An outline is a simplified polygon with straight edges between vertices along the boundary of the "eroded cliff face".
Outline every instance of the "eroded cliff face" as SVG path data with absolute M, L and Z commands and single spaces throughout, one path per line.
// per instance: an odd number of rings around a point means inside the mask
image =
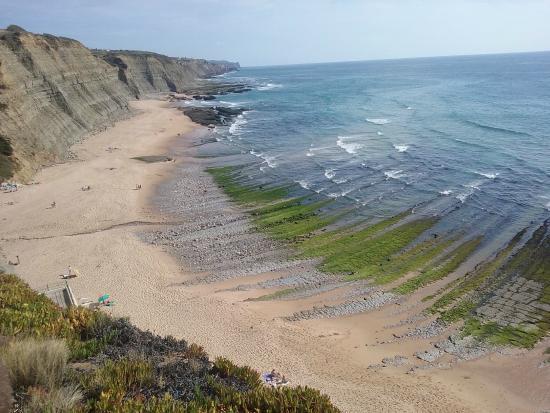
M 196 79 L 221 74 L 238 68 L 238 64 L 192 59 L 171 58 L 149 52 L 121 52 L 91 51 L 75 40 L 47 35 L 36 35 L 25 31 L 16 26 L 11 26 L 6 30 L 0 30 L 0 182 L 11 178 L 26 182 L 43 165 L 61 161 L 67 158 L 69 147 L 81 139 L 86 133 L 105 126 L 130 113 L 128 101 L 150 93 L 180 90 L 193 85 Z
M 197 79 L 218 75 L 238 69 L 240 64 L 222 61 L 210 61 L 199 59 L 174 58 L 154 53 L 134 51 L 112 51 L 94 50 L 94 54 L 118 69 L 118 75 L 120 80 L 127 84 L 132 93 L 136 97 L 155 92 L 174 92 L 181 91 L 192 86 Z
M 46 35 L 36 35 L 22 31 L 0 30 L 0 179 L 16 174 L 19 179 L 28 179 L 42 165 L 66 159 L 69 147 L 80 139 L 85 133 L 115 120 L 128 112 L 128 100 L 130 93 L 123 83 L 118 80 L 117 70 L 92 55 L 90 51 L 77 41 Z

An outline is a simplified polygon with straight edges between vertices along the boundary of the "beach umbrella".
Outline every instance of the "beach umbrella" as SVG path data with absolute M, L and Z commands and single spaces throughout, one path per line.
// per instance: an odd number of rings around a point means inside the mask
M 109 294 L 105 294 L 103 295 L 98 298 L 98 302 L 100 303 L 104 303 L 110 296 Z

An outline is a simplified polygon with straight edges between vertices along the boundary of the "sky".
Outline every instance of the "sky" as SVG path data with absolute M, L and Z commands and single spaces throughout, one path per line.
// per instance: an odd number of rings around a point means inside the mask
M 244 66 L 273 65 L 451 55 L 518 52 L 550 50 L 550 0 L 223 0 L 0 0 L 0 28 L 14 23 L 32 32 L 54 34 L 74 38 L 91 48 L 147 50 L 178 57 L 194 57 L 238 61 Z

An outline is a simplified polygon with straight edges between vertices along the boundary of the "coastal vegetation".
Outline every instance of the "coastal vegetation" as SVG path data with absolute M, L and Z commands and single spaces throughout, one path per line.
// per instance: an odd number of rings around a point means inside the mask
M 446 277 L 453 272 L 473 253 L 480 243 L 482 238 L 478 236 L 478 238 L 464 242 L 441 259 L 439 263 L 434 264 L 417 276 L 410 279 L 393 290 L 395 292 L 403 294 L 410 293 L 428 284 Z
M 160 337 L 132 326 L 127 320 L 113 318 L 101 312 L 80 308 L 62 310 L 46 297 L 37 293 L 14 275 L 0 274 L 0 335 L 7 338 L 0 343 L 0 359 L 8 370 L 17 412 L 120 412 L 176 413 L 253 412 L 338 412 L 327 397 L 308 387 L 271 388 L 263 384 L 258 373 L 249 367 L 239 367 L 223 357 L 211 362 L 202 347 L 169 337 Z

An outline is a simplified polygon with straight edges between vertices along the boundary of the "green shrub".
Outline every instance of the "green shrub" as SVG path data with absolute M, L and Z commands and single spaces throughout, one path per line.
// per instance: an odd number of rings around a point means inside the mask
M 116 361 L 107 360 L 104 365 L 89 376 L 83 378 L 82 383 L 83 387 L 93 396 L 97 397 L 102 394 L 108 395 L 113 400 L 121 402 L 127 394 L 139 393 L 145 387 L 151 385 L 154 381 L 153 369 L 149 362 L 140 358 L 124 358 Z
M 69 355 L 67 347 L 63 341 L 59 340 L 37 340 L 29 338 L 27 339 L 13 341 L 3 352 L 2 359 L 8 370 L 11 382 L 14 388 L 26 388 L 32 386 L 42 386 L 48 389 L 52 389 L 58 386 L 62 381 L 68 361 Z
M 203 347 L 198 345 L 194 343 L 191 343 L 185 353 L 185 356 L 189 359 L 204 359 L 208 360 L 208 356 Z
M 214 362 L 212 372 L 223 378 L 225 378 L 237 380 L 249 387 L 253 389 L 259 387 L 261 384 L 261 379 L 259 373 L 247 366 L 241 367 L 237 366 L 229 360 L 219 356 Z
M 270 413 L 303 412 L 312 413 L 337 413 L 340 411 L 331 404 L 329 398 L 323 395 L 317 390 L 300 386 L 292 388 L 285 387 L 276 389 L 264 386 L 261 386 L 251 391 L 245 392 L 237 392 L 227 387 L 221 387 L 217 389 L 216 399 L 221 412 L 228 411 L 228 412 L 251 413 L 261 412 Z

